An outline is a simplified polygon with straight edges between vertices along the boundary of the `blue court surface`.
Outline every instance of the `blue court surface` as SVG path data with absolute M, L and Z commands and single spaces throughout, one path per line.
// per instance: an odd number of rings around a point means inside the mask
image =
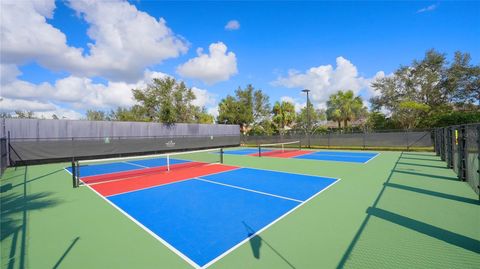
M 109 196 L 106 198 L 140 223 L 163 241 L 176 252 L 180 252 L 185 260 L 196 267 L 208 266 L 214 262 L 223 254 L 227 253 L 259 232 L 284 216 L 336 182 L 338 179 L 246 168 L 239 168 L 233 170 L 126 193 Z
M 327 161 L 343 162 L 356 163 L 366 163 L 377 156 L 380 153 L 372 152 L 357 152 L 335 151 L 313 151 L 303 150 L 305 154 L 296 156 L 289 157 L 275 156 L 265 156 L 268 157 L 275 157 L 288 158 L 305 159 Z M 250 155 L 258 153 L 258 149 L 252 148 L 243 148 L 245 149 L 228 150 L 224 151 L 224 154 L 241 155 Z M 268 152 L 272 150 L 266 149 L 262 149 L 262 152 Z
M 163 158 L 148 159 L 129 161 L 123 161 L 108 163 L 102 163 L 86 165 L 81 165 L 80 167 L 81 177 L 93 176 L 97 175 L 106 174 L 136 170 L 141 169 L 158 167 L 167 166 L 167 159 L 162 157 Z M 170 164 L 177 164 L 191 162 L 186 160 L 170 159 Z M 72 168 L 70 167 L 65 168 L 70 172 L 72 172 Z
M 309 159 L 314 160 L 331 161 L 341 162 L 358 163 L 366 163 L 377 156 L 380 153 L 370 152 L 352 152 L 330 151 L 320 151 L 307 154 L 294 157 L 292 158 L 301 159 Z
M 224 153 L 224 154 L 239 155 L 245 155 L 256 154 L 258 153 L 258 149 L 250 148 L 246 148 L 248 149 L 229 150 L 225 150 Z M 267 149 L 262 149 L 262 152 L 267 152 L 272 151 Z

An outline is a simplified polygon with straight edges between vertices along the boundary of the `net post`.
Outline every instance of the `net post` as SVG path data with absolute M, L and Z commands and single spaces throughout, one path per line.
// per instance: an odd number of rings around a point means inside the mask
M 223 164 L 224 162 L 224 152 L 223 148 L 224 147 L 220 148 L 220 163 Z
M 73 188 L 76 188 L 77 187 L 76 180 L 76 166 L 74 158 L 72 158 L 71 165 L 72 169 L 71 174 L 72 172 L 72 182 Z
M 167 172 L 171 171 L 170 170 L 170 156 L 168 153 L 166 157 L 167 163 Z
M 259 144 L 258 149 L 258 157 L 261 157 L 261 147 Z
M 75 183 L 78 188 L 80 185 L 80 165 L 78 159 L 76 162 L 76 179 Z

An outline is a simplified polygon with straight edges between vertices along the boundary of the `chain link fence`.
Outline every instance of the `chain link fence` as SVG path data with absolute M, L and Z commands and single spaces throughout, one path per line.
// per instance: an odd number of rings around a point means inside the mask
M 453 169 L 458 176 L 459 180 L 466 181 L 480 197 L 480 170 L 479 166 L 480 160 L 480 124 L 469 124 L 463 125 L 450 126 L 442 128 L 438 128 L 434 129 L 434 139 L 435 151 L 438 156 L 447 163 L 447 167 Z
M 247 145 L 257 145 L 267 143 L 278 143 L 292 141 L 300 141 L 305 146 L 325 148 L 346 148 L 369 149 L 384 149 L 409 150 L 415 148 L 430 149 L 433 145 L 432 134 L 430 130 L 414 130 L 416 131 L 377 132 L 337 133 L 331 132 L 324 134 L 314 134 L 309 137 L 304 134 L 293 134 L 269 136 L 253 136 L 243 135 L 241 139 L 242 144 Z
M 42 163 L 71 160 L 73 157 L 77 160 L 83 159 L 161 153 L 166 152 L 232 146 L 238 146 L 240 142 L 240 133 L 238 125 L 207 124 L 178 124 L 168 125 L 156 123 L 91 121 L 58 120 L 18 119 L 6 119 L 5 126 L 7 136 L 6 143 L 9 151 L 8 158 L 9 165 L 21 165 L 33 163 Z

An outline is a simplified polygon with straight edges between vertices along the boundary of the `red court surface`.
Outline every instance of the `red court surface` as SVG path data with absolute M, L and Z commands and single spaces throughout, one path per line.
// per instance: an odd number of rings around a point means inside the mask
M 233 170 L 239 167 L 216 164 L 209 164 L 207 165 L 198 166 L 187 168 L 185 168 L 168 172 L 163 172 L 155 174 L 145 175 L 141 175 L 136 177 L 132 177 L 122 180 L 112 181 L 94 185 L 91 185 L 92 188 L 103 196 L 107 196 L 138 190 L 161 185 L 202 176 Z
M 105 174 L 101 174 L 92 176 L 81 177 L 82 182 L 87 184 L 91 184 L 109 181 L 120 179 L 126 179 L 132 177 L 138 178 L 138 176 L 146 175 L 157 174 L 161 172 L 167 172 L 167 166 L 158 166 L 160 167 L 145 168 L 134 170 L 117 172 Z M 174 164 L 170 165 L 171 170 L 183 168 L 187 168 L 191 167 L 202 166 L 206 163 L 198 162 L 189 162 L 185 163 Z

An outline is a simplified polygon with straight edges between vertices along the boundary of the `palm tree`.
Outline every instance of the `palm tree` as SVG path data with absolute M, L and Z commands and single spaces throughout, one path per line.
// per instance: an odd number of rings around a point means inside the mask
M 274 105 L 273 110 L 273 122 L 278 129 L 281 135 L 282 134 L 283 135 L 287 127 L 290 127 L 294 122 L 296 114 L 295 113 L 295 108 L 293 104 L 289 102 L 285 101 L 280 102 L 276 102 Z
M 342 120 L 344 124 L 344 129 L 346 129 L 348 125 L 348 121 L 352 121 L 364 115 L 367 109 L 363 105 L 363 101 L 360 96 L 355 96 L 353 91 L 349 90 L 344 92 L 339 90 L 337 93 L 330 96 L 327 102 L 327 116 L 329 120 L 335 120 L 338 124 L 339 129 L 341 125 Z

